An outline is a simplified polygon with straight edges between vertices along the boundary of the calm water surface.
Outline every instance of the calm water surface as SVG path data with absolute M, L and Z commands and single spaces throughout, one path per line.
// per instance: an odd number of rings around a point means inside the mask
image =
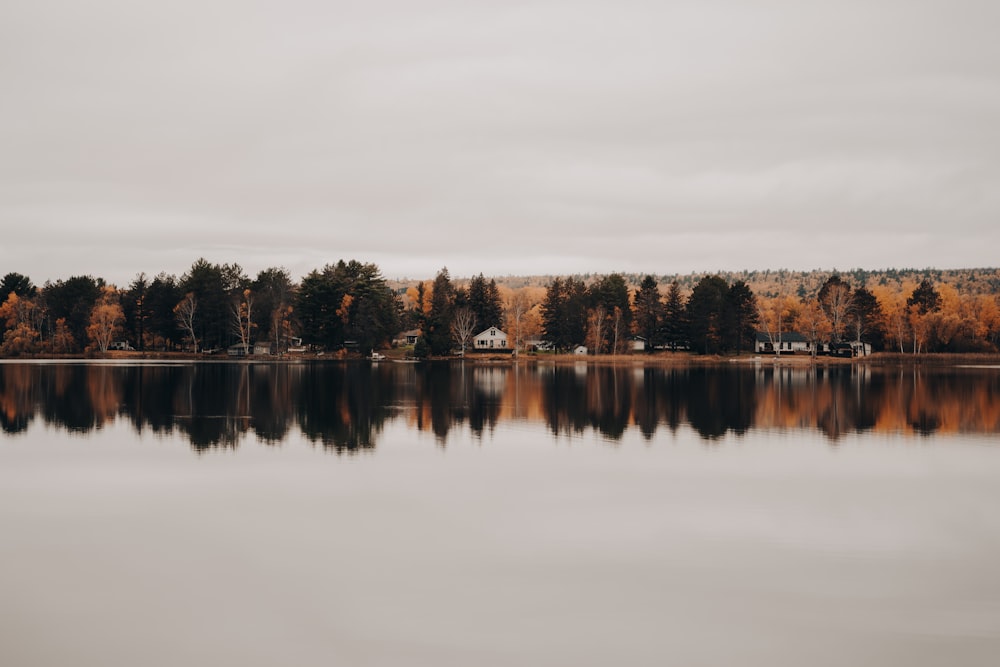
M 94 364 L 0 364 L 0 665 L 995 665 L 1000 651 L 1000 369 L 689 369 L 328 364 Z

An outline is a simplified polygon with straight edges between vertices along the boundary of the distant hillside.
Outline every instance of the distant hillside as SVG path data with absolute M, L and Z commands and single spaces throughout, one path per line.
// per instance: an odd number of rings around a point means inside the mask
M 936 284 L 950 284 L 962 294 L 1000 294 L 1000 268 L 940 269 L 918 269 L 904 268 L 874 270 L 854 269 L 839 271 L 818 270 L 810 271 L 793 271 L 782 269 L 709 272 L 682 274 L 652 274 L 663 288 L 676 280 L 684 292 L 688 294 L 705 275 L 720 275 L 728 282 L 745 281 L 756 294 L 766 297 L 785 295 L 804 297 L 814 297 L 824 282 L 836 272 L 853 287 L 882 285 L 899 286 L 905 283 L 918 283 L 925 278 Z M 546 287 L 557 277 L 568 276 L 552 274 L 525 276 L 490 276 L 501 286 L 516 290 L 525 287 Z M 401 292 L 421 281 L 409 280 L 405 281 L 390 281 L 390 286 Z M 647 274 L 622 274 L 631 286 L 637 288 Z M 574 278 L 589 283 L 603 275 L 596 273 L 573 274 Z M 455 285 L 464 285 L 470 277 L 453 277 Z

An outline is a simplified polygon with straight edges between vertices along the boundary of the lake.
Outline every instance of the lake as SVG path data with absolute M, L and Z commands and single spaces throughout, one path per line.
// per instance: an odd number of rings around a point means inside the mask
M 426 665 L 996 665 L 1000 645 L 1000 369 L 944 367 L 665 367 L 528 364 L 260 363 L 0 363 L 0 665 Z

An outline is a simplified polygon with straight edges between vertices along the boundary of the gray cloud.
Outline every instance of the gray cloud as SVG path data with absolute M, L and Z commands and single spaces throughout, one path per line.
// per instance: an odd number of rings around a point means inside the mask
M 182 273 L 199 255 L 256 269 L 285 264 L 296 276 L 344 256 L 376 262 L 391 276 L 428 276 L 445 264 L 455 275 L 624 270 L 666 272 L 722 269 L 996 265 L 1000 139 L 1000 47 L 992 34 L 1000 13 L 993 2 L 763 2 L 450 2 L 178 2 L 165 4 L 102 1 L 11 3 L 0 9 L 0 221 L 4 229 L 0 271 L 18 270 L 40 280 L 88 272 L 124 284 L 138 271 Z

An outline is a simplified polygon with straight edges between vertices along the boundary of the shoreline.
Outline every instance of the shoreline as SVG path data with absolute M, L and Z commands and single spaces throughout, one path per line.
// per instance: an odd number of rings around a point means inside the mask
M 807 367 L 814 366 L 819 367 L 865 365 L 886 367 L 919 365 L 944 366 L 1000 364 L 1000 353 L 925 353 L 916 355 L 894 352 L 878 352 L 867 356 L 849 358 L 790 354 L 778 356 L 772 354 L 710 355 L 695 355 L 688 352 L 666 352 L 612 355 L 589 355 L 525 353 L 515 357 L 509 354 L 468 354 L 464 356 L 435 357 L 424 360 L 407 359 L 397 350 L 386 350 L 386 360 L 373 361 L 361 356 L 345 356 L 314 354 L 300 354 L 276 356 L 264 355 L 253 355 L 242 357 L 163 352 L 150 353 L 115 351 L 100 355 L 40 355 L 0 358 L 0 363 L 63 362 L 160 362 L 187 363 L 275 363 L 286 364 L 326 362 L 413 363 L 465 362 L 477 365 L 587 365 L 633 367 L 680 367 L 745 365 Z

